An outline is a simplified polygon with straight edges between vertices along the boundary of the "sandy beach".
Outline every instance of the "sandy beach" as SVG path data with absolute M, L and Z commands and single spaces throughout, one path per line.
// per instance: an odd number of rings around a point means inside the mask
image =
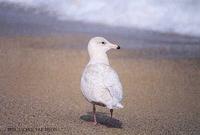
M 123 134 L 138 135 L 176 135 L 196 135 L 200 134 L 200 90 L 200 59 L 195 57 L 191 58 L 147 57 L 141 50 L 127 49 L 115 50 L 109 53 L 110 62 L 112 66 L 118 73 L 123 85 L 124 91 L 124 97 L 123 101 L 124 109 L 114 110 L 114 118 L 110 120 L 109 110 L 101 107 L 97 107 L 98 116 L 96 117 L 99 124 L 95 126 L 91 124 L 92 118 L 91 112 L 93 107 L 83 97 L 80 90 L 80 78 L 83 70 L 88 61 L 88 56 L 86 47 L 90 36 L 82 34 L 68 34 L 61 36 L 48 36 L 44 37 L 30 36 L 0 37 L 0 134 L 4 135 L 9 134 L 42 134 L 56 135 L 67 134 L 85 134 L 125 135 Z M 78 47 L 75 45 L 83 45 Z

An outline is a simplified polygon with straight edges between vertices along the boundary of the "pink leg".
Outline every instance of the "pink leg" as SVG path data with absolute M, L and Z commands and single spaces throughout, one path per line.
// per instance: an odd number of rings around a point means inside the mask
M 93 112 L 94 124 L 95 126 L 97 124 L 96 115 L 96 108 L 94 103 L 93 105 Z
M 112 119 L 113 113 L 113 109 L 110 109 L 111 117 Z

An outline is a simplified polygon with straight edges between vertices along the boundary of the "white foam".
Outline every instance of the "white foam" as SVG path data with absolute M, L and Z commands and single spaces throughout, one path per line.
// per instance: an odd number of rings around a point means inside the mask
M 114 0 L 87 0 L 87 2 L 82 0 L 47 0 L 49 1 L 41 0 L 0 0 L 0 2 L 5 2 L 17 4 L 27 8 L 32 7 L 45 10 L 56 15 L 59 19 L 66 20 L 75 20 L 87 22 L 100 23 L 108 25 L 115 26 L 134 27 L 165 32 L 174 32 L 183 34 L 194 35 L 200 35 L 200 1 L 190 0 L 136 0 Z

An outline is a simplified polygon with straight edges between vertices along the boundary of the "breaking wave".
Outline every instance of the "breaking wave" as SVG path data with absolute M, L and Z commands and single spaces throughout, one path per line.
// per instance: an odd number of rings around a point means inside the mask
M 144 29 L 164 32 L 168 32 L 200 36 L 200 1 L 194 0 L 122 0 L 100 0 L 87 0 L 87 2 L 82 0 L 47 0 L 49 1 L 41 0 L 0 0 L 0 3 L 7 3 L 16 4 L 16 6 L 20 6 L 25 8 L 33 8 L 39 11 L 45 11 L 50 14 L 55 15 L 58 19 L 65 20 L 71 20 L 87 22 L 94 23 L 98 23 L 113 26 L 132 27 Z

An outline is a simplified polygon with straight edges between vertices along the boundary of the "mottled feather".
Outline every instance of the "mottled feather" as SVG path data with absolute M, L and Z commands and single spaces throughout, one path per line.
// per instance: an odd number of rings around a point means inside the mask
M 119 103 L 122 99 L 122 87 L 119 79 L 117 74 L 111 66 L 104 64 L 90 64 L 88 65 L 87 65 L 84 71 L 81 81 L 81 87 L 83 95 L 84 95 L 89 102 L 95 102 L 103 104 L 110 109 L 115 108 L 122 108 L 123 106 Z

